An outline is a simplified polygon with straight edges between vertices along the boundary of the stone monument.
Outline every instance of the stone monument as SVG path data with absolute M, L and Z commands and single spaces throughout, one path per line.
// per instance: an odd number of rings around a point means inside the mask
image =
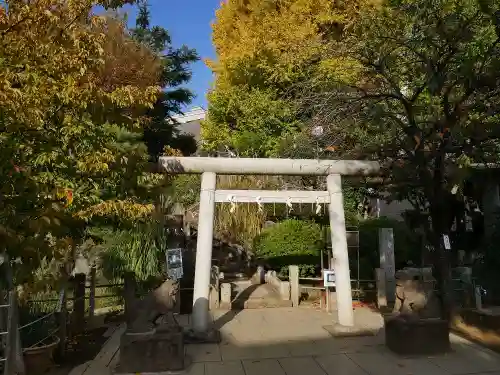
M 449 332 L 449 322 L 441 318 L 440 302 L 436 292 L 436 282 L 430 269 L 405 268 L 396 273 L 396 298 L 393 313 L 385 317 L 385 325 L 386 345 L 393 351 L 399 354 L 409 355 L 416 354 L 436 354 L 445 352 L 450 349 Z

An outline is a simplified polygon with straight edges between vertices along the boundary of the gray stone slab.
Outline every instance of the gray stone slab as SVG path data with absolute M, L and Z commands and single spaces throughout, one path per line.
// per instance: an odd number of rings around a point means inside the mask
M 338 354 L 336 355 L 330 355 L 320 356 L 315 358 L 316 361 L 325 372 L 326 374 L 331 375 L 366 375 L 365 371 L 344 354 Z
M 222 361 L 219 345 L 215 344 L 197 344 L 195 345 L 186 345 L 185 353 L 189 358 L 189 360 L 195 363 L 198 362 L 218 362 Z
M 461 346 L 450 353 L 430 358 L 430 362 L 444 370 L 447 374 L 454 375 L 470 374 L 477 373 L 495 371 L 500 371 L 500 360 L 497 354 L 488 352 L 469 346 Z
M 296 357 L 310 356 L 314 356 L 333 353 L 332 348 L 328 346 L 319 344 L 312 341 L 298 341 L 296 342 L 291 342 L 287 344 L 287 348 L 291 356 Z
M 325 372 L 315 360 L 311 357 L 304 357 L 300 358 L 284 358 L 279 360 L 280 363 L 286 374 L 287 375 L 325 375 Z
M 252 357 L 258 359 L 273 358 L 278 358 L 289 357 L 290 353 L 286 345 L 278 344 L 272 344 L 274 345 L 269 345 L 255 346 L 252 350 L 254 357 Z
M 228 362 L 223 362 L 205 363 L 205 375 L 246 375 L 242 365 L 241 361 L 230 361 Z
M 370 375 L 406 375 L 410 374 L 415 375 L 444 375 L 445 373 L 426 358 L 394 360 L 394 357 L 380 353 L 351 353 L 346 355 Z
M 233 345 L 221 345 L 220 349 L 223 362 L 224 361 L 232 361 L 237 360 L 250 359 L 254 358 L 254 352 L 251 347 L 244 347 Z
M 205 364 L 203 363 L 192 363 L 185 371 L 182 375 L 205 375 Z
M 243 366 L 245 370 L 245 375 L 286 375 L 278 360 L 274 359 L 264 359 L 262 360 L 247 360 L 243 361 Z

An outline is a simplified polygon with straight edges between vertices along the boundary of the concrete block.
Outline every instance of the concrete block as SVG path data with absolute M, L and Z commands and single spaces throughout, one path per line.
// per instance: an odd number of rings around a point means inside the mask
M 280 283 L 280 287 L 279 291 L 282 299 L 287 301 L 291 299 L 290 287 L 290 283 L 288 282 L 283 281 Z
M 232 287 L 230 283 L 222 283 L 221 285 L 220 300 L 220 307 L 224 309 L 231 309 L 232 291 Z

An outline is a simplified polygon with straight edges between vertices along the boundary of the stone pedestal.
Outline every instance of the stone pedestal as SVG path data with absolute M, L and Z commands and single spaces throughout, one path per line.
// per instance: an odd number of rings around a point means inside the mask
M 134 333 L 126 332 L 122 335 L 120 345 L 120 360 L 117 373 L 151 373 L 183 370 L 185 366 L 184 357 L 183 330 L 178 327 L 169 327 L 164 329 L 160 328 L 147 333 Z
M 428 319 L 420 319 L 416 317 L 407 317 L 400 315 L 398 316 L 389 316 L 385 318 L 385 332 L 386 346 L 392 351 L 401 355 L 431 355 L 444 353 L 450 351 L 449 326 L 448 322 L 438 318 Z
M 375 336 L 379 333 L 380 329 L 378 328 L 373 328 L 358 326 L 343 326 L 338 324 L 334 324 L 336 325 L 323 326 L 323 330 L 324 329 L 334 337 L 350 337 L 371 336 Z

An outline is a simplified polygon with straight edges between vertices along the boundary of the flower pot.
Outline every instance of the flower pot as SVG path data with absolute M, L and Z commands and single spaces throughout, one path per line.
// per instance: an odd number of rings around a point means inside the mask
M 23 355 L 26 369 L 26 373 L 30 375 L 40 375 L 45 373 L 52 367 L 53 363 L 53 354 L 55 349 L 58 345 L 61 340 L 57 337 L 52 335 L 52 342 L 49 344 L 28 348 L 23 349 Z

